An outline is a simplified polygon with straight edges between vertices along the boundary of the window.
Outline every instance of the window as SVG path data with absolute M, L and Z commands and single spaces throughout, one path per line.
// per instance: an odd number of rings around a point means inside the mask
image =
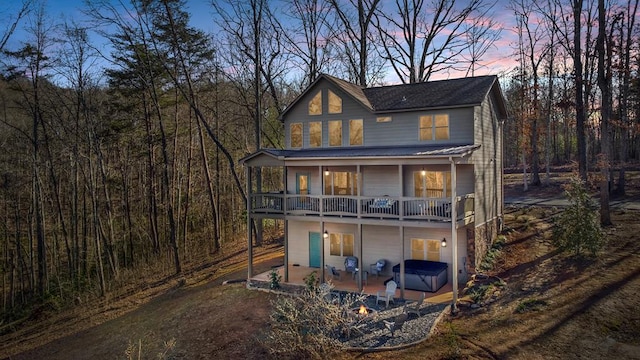
M 451 173 L 448 171 L 423 171 L 414 172 L 414 196 L 418 197 L 435 198 L 451 197 Z
M 377 117 L 376 121 L 380 123 L 385 122 L 390 122 L 392 121 L 392 117 L 390 116 L 380 116 L 382 117 Z
M 449 119 L 447 114 L 438 114 L 434 115 L 428 115 L 420 116 L 419 130 L 419 134 L 420 140 L 445 140 L 449 139 Z
M 329 124 L 329 145 L 332 146 L 341 146 L 342 144 L 342 121 L 340 120 L 332 120 L 334 121 L 329 121 L 328 126 Z
M 328 113 L 331 114 L 338 114 L 342 113 L 342 99 L 330 90 L 328 90 Z
M 350 145 L 363 145 L 363 120 L 361 119 L 349 120 L 349 135 Z
M 309 102 L 308 111 L 310 116 L 311 115 L 321 115 L 322 113 L 322 93 L 318 92 Z
M 301 148 L 303 139 L 302 132 L 302 123 L 292 123 L 290 126 L 290 146 L 293 148 Z
M 411 239 L 411 258 L 414 259 L 419 260 L 440 261 L 440 240 L 424 239 Z
M 309 125 L 309 146 L 312 147 L 321 147 L 322 145 L 322 122 L 310 122 Z
M 326 171 L 324 174 L 324 195 L 357 195 L 358 191 L 358 174 L 353 172 L 336 172 Z
M 330 233 L 330 256 L 353 256 L 354 252 L 354 234 Z

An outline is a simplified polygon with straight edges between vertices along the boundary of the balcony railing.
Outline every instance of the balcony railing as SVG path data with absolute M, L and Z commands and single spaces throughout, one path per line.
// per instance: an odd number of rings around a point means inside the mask
M 449 198 L 388 197 L 343 196 L 305 195 L 294 195 L 278 193 L 263 193 L 261 194 L 251 194 L 250 199 L 252 212 L 258 214 L 305 215 L 315 215 L 405 220 L 451 221 L 451 202 Z M 474 215 L 474 193 L 456 197 L 457 220 L 467 219 Z

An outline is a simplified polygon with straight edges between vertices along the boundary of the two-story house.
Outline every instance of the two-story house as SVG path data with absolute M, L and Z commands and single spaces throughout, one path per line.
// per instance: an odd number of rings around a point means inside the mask
M 346 257 L 355 255 L 363 269 L 383 258 L 391 265 L 403 264 L 405 259 L 422 259 L 448 263 L 447 278 L 449 283 L 463 282 L 472 273 L 501 227 L 503 211 L 502 124 L 507 114 L 497 76 L 484 76 L 410 84 L 365 88 L 328 75 L 322 75 L 291 103 L 282 116 L 286 139 L 286 149 L 262 149 L 240 160 L 248 172 L 248 219 L 274 218 L 285 220 L 285 274 L 284 281 L 288 281 L 287 267 L 292 264 L 314 268 L 323 268 L 329 264 L 342 269 Z M 252 183 L 252 172 L 258 167 L 280 167 L 283 174 L 281 191 L 257 192 L 258 187 Z M 253 251 L 249 240 L 250 263 Z M 248 226 L 250 240 L 252 227 Z M 253 274 L 249 265 L 249 278 Z

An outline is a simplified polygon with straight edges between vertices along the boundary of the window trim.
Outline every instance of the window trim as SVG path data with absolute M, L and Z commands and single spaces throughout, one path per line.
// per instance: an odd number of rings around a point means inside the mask
M 419 116 L 418 127 L 418 137 L 420 141 L 435 141 L 450 140 L 450 121 L 448 113 L 439 113 L 435 114 L 428 114 Z M 446 122 L 446 126 L 437 126 L 437 117 L 445 117 Z M 446 129 L 446 138 L 438 138 L 438 130 L 442 129 Z M 423 130 L 429 130 L 431 135 L 430 138 L 423 138 Z M 430 117 L 430 126 L 423 126 L 423 119 L 426 120 Z
M 413 171 L 413 178 L 414 182 L 413 186 L 414 190 L 414 197 L 432 198 L 429 196 L 420 196 L 416 195 L 417 184 L 415 180 L 418 176 L 422 181 L 421 188 L 425 195 L 427 194 L 429 189 L 427 186 L 427 173 L 438 173 L 442 174 L 443 189 L 437 189 L 442 191 L 443 196 L 439 198 L 450 198 L 453 185 L 451 182 L 451 171 L 443 171 L 423 170 Z
M 340 114 L 343 112 L 342 109 L 342 105 L 343 103 L 342 98 L 329 89 L 328 90 L 328 114 Z M 339 111 L 332 111 L 332 100 L 336 100 L 340 102 L 336 106 L 339 107 Z
M 322 121 L 312 121 L 308 123 L 309 133 L 309 147 L 312 148 L 318 147 L 322 147 L 323 143 L 323 136 Z M 311 128 L 312 130 L 312 124 L 316 124 L 319 125 L 319 132 L 320 140 L 318 145 L 314 145 L 312 142 L 313 138 Z
M 363 146 L 364 144 L 364 123 L 363 119 L 350 119 L 349 122 L 349 145 L 352 146 Z M 352 122 L 359 122 L 360 124 L 360 133 L 361 131 L 360 137 L 361 143 L 359 144 L 354 144 L 352 141 L 353 137 L 352 136 Z
M 322 110 L 322 104 L 323 106 L 322 99 L 322 90 L 320 90 L 309 100 L 308 105 L 308 115 L 313 116 L 315 116 L 322 115 L 323 111 Z M 317 111 L 312 111 L 311 105 L 316 101 L 320 104 Z
M 329 120 L 328 123 L 328 145 L 331 147 L 341 147 L 343 143 L 343 121 L 341 120 Z M 331 128 L 333 124 L 340 124 L 339 141 L 340 139 L 339 144 L 333 144 L 333 133 Z
M 330 171 L 326 170 L 328 171 L 323 172 L 323 195 L 334 196 L 357 196 L 359 189 L 359 176 L 357 172 L 351 171 Z M 350 183 L 350 190 L 351 194 L 342 195 L 336 194 L 334 182 L 336 172 L 337 173 L 346 173 L 349 178 L 348 180 Z M 327 187 L 331 188 L 331 193 L 327 193 Z M 326 180 L 329 179 L 329 181 Z
M 294 122 L 290 124 L 289 139 L 289 146 L 292 148 L 302 148 L 304 143 L 304 127 L 302 122 Z M 294 137 L 293 139 L 294 132 L 293 130 L 294 126 L 299 126 L 300 136 L 300 145 L 298 146 L 294 146 L 293 141 Z
M 427 239 L 419 238 L 411 238 L 410 250 L 412 259 L 421 260 L 436 261 L 440 261 L 442 257 L 442 253 L 441 240 L 432 239 L 426 238 Z M 418 241 L 422 243 L 422 254 L 421 258 L 414 257 L 415 253 L 419 250 L 414 250 L 414 241 Z M 429 254 L 435 254 L 435 252 L 429 252 L 429 243 L 435 244 L 438 250 L 437 255 L 437 259 L 429 259 Z
M 341 257 L 354 256 L 355 252 L 355 237 L 353 233 L 349 233 L 331 232 L 329 235 L 329 256 L 337 256 Z M 340 254 L 338 255 L 332 253 L 332 242 L 336 236 L 339 242 L 340 250 Z M 351 241 L 351 250 L 352 250 L 351 254 L 345 253 L 345 237 L 350 237 Z

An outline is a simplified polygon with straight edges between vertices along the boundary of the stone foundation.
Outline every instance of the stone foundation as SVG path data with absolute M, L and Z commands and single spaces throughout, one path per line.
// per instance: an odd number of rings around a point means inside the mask
M 494 240 L 498 236 L 502 222 L 502 218 L 497 218 L 478 227 L 467 229 L 467 273 L 471 275 L 476 273 L 476 268 L 482 261 L 488 250 L 492 245 Z

